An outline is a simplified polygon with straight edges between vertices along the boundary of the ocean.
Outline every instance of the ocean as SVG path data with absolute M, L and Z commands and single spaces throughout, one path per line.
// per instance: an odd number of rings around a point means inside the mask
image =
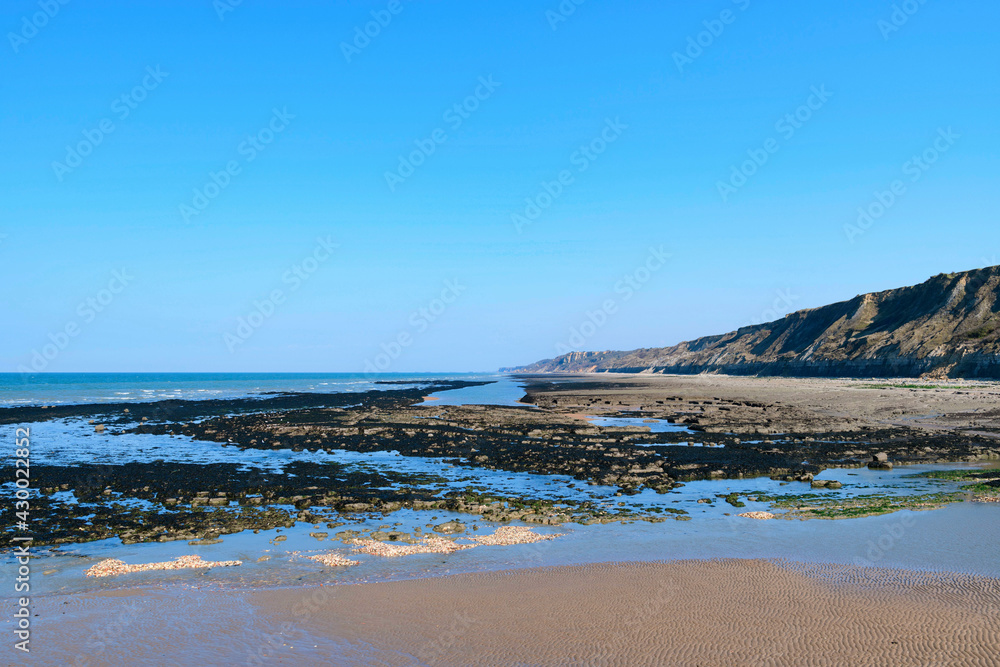
M 423 373 L 419 374 L 405 373 L 368 374 L 364 373 L 40 373 L 34 374 L 0 373 L 0 407 L 101 403 L 144 402 L 173 399 L 189 400 L 242 398 L 278 392 L 307 392 L 322 393 L 359 392 L 390 389 L 405 381 L 418 385 L 437 380 L 487 381 L 493 384 L 448 392 L 439 397 L 442 404 L 480 403 L 504 405 L 514 405 L 524 395 L 517 383 L 507 376 L 489 373 Z

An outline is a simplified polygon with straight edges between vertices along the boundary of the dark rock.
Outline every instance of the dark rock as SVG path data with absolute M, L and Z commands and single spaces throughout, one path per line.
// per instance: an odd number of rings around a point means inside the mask
M 868 469 L 882 469 L 891 470 L 893 466 L 891 462 L 888 461 L 888 454 L 884 452 L 873 454 L 872 459 L 868 464 Z

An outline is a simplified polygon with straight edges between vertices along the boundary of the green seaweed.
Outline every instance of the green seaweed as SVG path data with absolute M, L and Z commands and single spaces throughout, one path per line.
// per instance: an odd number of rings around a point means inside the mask
M 721 494 L 717 494 L 717 497 L 725 498 L 723 499 L 732 506 L 737 508 L 741 508 L 747 505 L 743 502 L 739 500 L 740 493 L 735 492 L 725 495 Z
M 804 494 L 797 496 L 774 496 L 772 500 L 774 508 L 789 510 L 782 516 L 786 518 L 819 518 L 832 519 L 855 518 L 880 515 L 903 510 L 919 511 L 938 508 L 953 502 L 959 502 L 965 499 L 965 494 L 958 492 L 942 492 L 917 495 L 893 496 L 873 494 L 844 498 L 814 494 Z
M 929 471 L 912 475 L 918 477 L 970 483 L 961 485 L 964 491 L 976 493 L 1000 493 L 1000 468 L 979 469 L 945 470 Z

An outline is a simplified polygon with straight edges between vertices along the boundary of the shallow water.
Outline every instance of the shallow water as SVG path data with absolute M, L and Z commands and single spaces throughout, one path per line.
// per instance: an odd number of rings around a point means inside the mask
M 772 558 L 958 572 L 1000 577 L 1000 565 L 995 550 L 1000 537 L 1000 512 L 985 503 L 961 503 L 926 512 L 903 511 L 889 515 L 837 521 L 762 521 L 717 515 L 699 521 L 594 525 L 534 526 L 536 533 L 562 535 L 552 541 L 503 547 L 482 546 L 448 555 L 420 554 L 388 559 L 354 553 L 338 541 L 310 538 L 309 532 L 373 529 L 398 523 L 401 531 L 457 518 L 469 522 L 469 534 L 489 534 L 498 524 L 476 521 L 479 531 L 472 533 L 470 517 L 439 511 L 416 512 L 408 510 L 331 529 L 298 523 L 294 528 L 227 535 L 219 545 L 190 545 L 184 542 L 125 545 L 113 540 L 63 547 L 58 554 L 32 560 L 36 594 L 75 592 L 168 582 L 199 586 L 252 587 L 316 584 L 341 584 L 435 576 L 465 572 L 613 561 L 724 558 Z M 110 556 L 131 563 L 165 561 L 187 554 L 199 554 L 206 560 L 243 560 L 242 567 L 139 573 L 104 579 L 86 579 L 83 570 Z M 327 568 L 301 556 L 333 549 L 361 562 L 357 567 Z M 272 543 L 279 534 L 288 537 L 284 542 Z
M 965 464 L 898 467 L 891 471 L 851 468 L 826 470 L 816 478 L 838 480 L 845 486 L 838 490 L 814 490 L 805 482 L 784 483 L 764 478 L 689 482 L 663 495 L 648 489 L 634 496 L 620 495 L 617 488 L 580 482 L 565 475 L 539 475 L 480 469 L 447 463 L 442 458 L 404 457 L 395 452 L 302 451 L 246 449 L 177 436 L 95 434 L 87 421 L 74 419 L 31 424 L 33 465 L 120 464 L 127 462 L 230 463 L 278 472 L 294 462 L 337 463 L 359 471 L 386 471 L 423 476 L 417 484 L 441 496 L 450 490 L 472 488 L 497 496 L 592 502 L 606 510 L 624 509 L 655 514 L 669 508 L 686 511 L 689 522 L 668 518 L 662 523 L 633 522 L 598 525 L 532 526 L 539 533 L 565 533 L 554 541 L 507 547 L 479 547 L 449 555 L 423 554 L 389 560 L 360 554 L 357 568 L 327 568 L 292 553 L 334 549 L 350 553 L 342 543 L 314 539 L 308 533 L 390 528 L 408 531 L 454 519 L 479 526 L 478 534 L 490 533 L 498 525 L 443 511 L 400 511 L 388 516 L 358 517 L 346 525 L 330 529 L 301 523 L 292 528 L 227 535 L 217 545 L 191 545 L 181 542 L 123 545 L 116 539 L 66 546 L 32 561 L 36 593 L 85 591 L 149 583 L 259 587 L 306 583 L 343 583 L 440 575 L 458 572 L 621 560 L 656 560 L 680 558 L 759 557 L 870 564 L 1000 575 L 996 546 L 1000 541 L 1000 505 L 961 503 L 926 512 L 903 511 L 881 516 L 841 520 L 753 520 L 734 516 L 741 512 L 772 509 L 768 502 L 748 502 L 738 510 L 722 498 L 729 493 L 772 495 L 814 493 L 842 498 L 866 494 L 909 495 L 958 489 L 959 484 L 909 476 L 926 470 L 964 468 Z M 85 579 L 83 570 L 105 558 L 114 557 L 132 563 L 163 561 L 194 553 L 208 560 L 243 560 L 241 568 L 140 573 L 101 580 Z M 524 391 L 514 380 L 502 377 L 494 384 L 440 393 L 432 404 L 488 403 L 516 406 Z M 591 422 L 602 427 L 645 426 L 656 432 L 686 431 L 684 426 L 635 418 L 597 418 Z M 0 440 L 12 442 L 15 426 L 0 426 Z M 13 485 L 0 486 L 0 496 L 12 494 Z M 76 502 L 69 492 L 56 495 L 65 502 Z M 0 597 L 11 597 L 14 586 L 5 586 Z M 5 580 L 13 570 L 6 555 Z M 145 508 L 145 501 L 127 500 Z
M 1000 509 L 995 504 L 957 503 L 938 510 L 920 512 L 904 511 L 880 516 L 840 520 L 782 520 L 760 521 L 734 516 L 738 512 L 769 508 L 766 503 L 747 502 L 747 507 L 736 509 L 717 497 L 734 491 L 751 493 L 808 492 L 808 483 L 780 484 L 769 479 L 696 481 L 668 494 L 643 493 L 632 497 L 616 497 L 610 487 L 587 488 L 586 492 L 631 507 L 671 506 L 687 509 L 693 520 L 656 523 L 637 521 L 596 525 L 531 526 L 536 533 L 563 535 L 553 541 L 505 547 L 483 546 L 449 555 L 421 554 L 389 559 L 352 553 L 340 540 L 311 538 L 310 532 L 326 532 L 331 539 L 339 531 L 393 529 L 412 533 L 416 526 L 431 534 L 429 526 L 456 519 L 467 523 L 467 535 L 490 534 L 499 524 L 441 510 L 424 511 L 402 510 L 387 516 L 362 516 L 335 528 L 298 522 L 293 528 L 225 535 L 221 544 L 192 546 L 184 541 L 123 545 L 116 539 L 64 546 L 33 561 L 33 571 L 47 573 L 35 579 L 38 593 L 75 592 L 143 584 L 173 582 L 201 586 L 264 587 L 290 584 L 349 583 L 442 575 L 461 572 L 625 560 L 662 560 L 694 558 L 774 558 L 966 572 L 1000 577 L 996 546 L 1000 541 Z M 822 477 L 845 480 L 842 497 L 875 491 L 908 494 L 955 488 L 952 483 L 905 476 L 933 467 L 917 466 L 889 471 L 827 470 Z M 137 573 L 108 579 L 86 579 L 83 570 L 110 556 L 131 563 L 166 561 L 187 554 L 198 554 L 206 560 L 243 560 L 238 568 Z M 361 562 L 357 567 L 328 569 L 301 556 L 333 549 Z M 522 475 L 522 484 L 540 492 L 557 481 L 544 476 Z M 712 505 L 696 503 L 702 497 L 716 498 Z
M 386 471 L 434 479 L 414 486 L 436 489 L 439 496 L 451 490 L 473 488 L 495 495 L 550 500 L 592 501 L 605 508 L 619 507 L 643 511 L 658 508 L 672 507 L 685 510 L 693 515 L 717 515 L 731 507 L 718 499 L 711 505 L 697 503 L 699 499 L 743 491 L 768 495 L 811 493 L 809 482 L 784 483 L 764 478 L 689 482 L 663 495 L 647 488 L 636 495 L 620 496 L 617 488 L 575 480 L 567 475 L 542 475 L 486 469 L 448 463 L 442 458 L 403 456 L 396 451 L 363 453 L 341 450 L 295 452 L 289 449 L 247 449 L 181 436 L 138 434 L 113 435 L 93 432 L 93 427 L 84 420 L 60 420 L 30 424 L 32 465 L 121 464 L 132 462 L 146 463 L 158 460 L 179 463 L 218 464 L 238 464 L 241 468 L 281 472 L 291 463 L 300 462 L 341 464 L 360 472 Z M 835 479 L 845 484 L 841 490 L 818 492 L 846 497 L 876 492 L 888 494 L 916 494 L 959 488 L 956 484 L 940 480 L 905 477 L 909 474 L 950 466 L 900 466 L 890 471 L 859 468 L 825 470 L 817 479 Z M 0 426 L 0 441 L 12 441 L 16 426 Z M 13 481 L 0 485 L 0 497 L 14 493 Z M 746 511 L 769 508 L 766 503 L 747 502 Z
M 589 417 L 588 420 L 593 425 L 605 427 L 626 427 L 649 428 L 651 432 L 670 432 L 693 433 L 689 427 L 683 425 L 671 423 L 667 420 L 625 417 Z
M 490 381 L 491 384 L 482 385 L 438 392 L 431 394 L 431 400 L 427 400 L 420 404 L 425 406 L 438 405 L 474 405 L 478 404 L 529 407 L 534 407 L 519 401 L 525 394 L 523 384 L 508 376 L 487 374 L 479 375 L 465 375 L 453 378 L 474 381 Z

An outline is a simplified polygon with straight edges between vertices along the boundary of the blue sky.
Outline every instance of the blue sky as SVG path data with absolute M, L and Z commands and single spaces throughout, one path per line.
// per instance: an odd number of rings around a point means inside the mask
M 934 274 L 1000 263 L 998 85 L 1000 5 L 980 2 L 893 2 L 767 3 L 751 0 L 700 2 L 341 2 L 271 1 L 75 2 L 8 0 L 0 10 L 1 47 L 0 269 L 3 285 L 2 370 L 97 371 L 470 371 L 529 362 L 570 349 L 627 349 L 670 344 L 872 291 L 919 282 Z M 859 208 L 879 214 L 858 227 Z

